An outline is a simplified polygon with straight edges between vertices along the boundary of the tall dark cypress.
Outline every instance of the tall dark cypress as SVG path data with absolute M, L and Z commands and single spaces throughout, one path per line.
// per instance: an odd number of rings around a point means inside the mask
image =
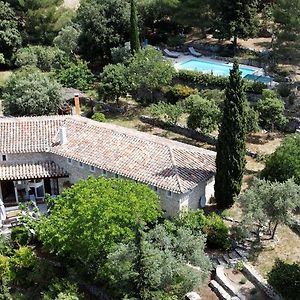
M 224 108 L 221 127 L 219 133 L 217 148 L 216 167 L 217 169 L 215 179 L 215 197 L 219 208 L 229 208 L 234 202 L 234 197 L 239 194 L 241 187 L 245 164 L 246 144 L 245 146 L 246 134 L 246 110 L 247 100 L 244 91 L 242 78 L 238 63 L 235 61 L 233 65 L 233 69 L 230 71 L 229 82 L 225 91 L 225 96 Z
M 131 4 L 130 23 L 131 26 L 130 31 L 130 42 L 131 50 L 132 54 L 133 54 L 138 51 L 139 51 L 140 47 L 139 34 L 138 22 L 137 13 L 136 7 L 135 0 L 131 0 L 130 4 Z

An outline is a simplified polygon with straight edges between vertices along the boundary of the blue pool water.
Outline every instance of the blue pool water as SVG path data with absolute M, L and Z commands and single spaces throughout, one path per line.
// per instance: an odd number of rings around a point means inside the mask
M 199 59 L 192 59 L 178 65 L 179 70 L 180 69 L 184 69 L 202 72 L 205 73 L 212 73 L 213 75 L 228 76 L 229 72 L 232 68 L 232 63 L 223 63 L 207 61 Z M 240 67 L 240 71 L 242 72 L 242 77 L 253 74 L 256 70 L 251 68 Z

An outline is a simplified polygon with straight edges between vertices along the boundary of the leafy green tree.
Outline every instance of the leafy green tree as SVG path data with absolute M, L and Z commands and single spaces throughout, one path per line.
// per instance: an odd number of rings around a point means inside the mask
M 126 42 L 124 46 L 116 47 L 111 48 L 111 51 L 112 61 L 114 64 L 121 63 L 126 63 L 129 59 L 131 57 L 130 44 L 131 43 Z
M 201 233 L 193 234 L 191 230 L 183 227 L 177 227 L 172 224 L 172 230 L 163 225 L 158 225 L 154 228 L 147 232 L 143 233 L 141 243 L 141 262 L 136 269 L 136 260 L 139 255 L 139 250 L 134 242 L 119 244 L 111 254 L 109 254 L 107 262 L 104 267 L 104 276 L 107 278 L 112 289 L 118 292 L 121 297 L 127 292 L 127 296 L 134 296 L 140 299 L 164 299 L 157 296 L 162 296 L 173 295 L 181 298 L 185 293 L 204 284 L 207 280 L 209 275 L 211 266 L 208 257 L 204 254 L 205 242 L 205 237 Z M 141 278 L 143 279 L 141 294 L 136 295 L 137 285 Z M 199 268 L 192 268 L 189 264 Z
M 190 26 L 200 28 L 204 36 L 207 30 L 213 25 L 214 16 L 213 12 L 211 8 L 211 0 L 179 0 L 176 9 L 172 15 L 175 21 L 180 23 L 185 26 Z
M 238 64 L 235 60 L 232 71 L 230 71 L 229 82 L 225 91 L 225 97 L 222 121 L 219 133 L 217 147 L 215 186 L 215 195 L 219 208 L 228 208 L 233 204 L 235 196 L 239 194 L 241 187 L 243 174 L 245 166 L 245 156 L 246 148 L 245 144 L 246 130 L 246 112 L 247 100 L 244 93 L 243 82 Z
M 150 105 L 148 109 L 149 114 L 152 116 L 168 123 L 172 125 L 176 125 L 179 119 L 182 115 L 184 112 L 184 107 L 179 103 L 175 104 L 171 104 L 163 102 L 158 102 L 160 103 Z
M 175 220 L 175 224 L 178 226 L 182 226 L 190 229 L 194 233 L 202 232 L 207 235 L 207 243 L 209 247 L 227 250 L 230 248 L 229 231 L 228 226 L 225 224 L 223 219 L 218 215 L 214 213 L 208 215 L 204 215 L 203 209 L 199 209 L 194 211 L 188 211 L 184 213 L 180 217 Z
M 137 5 L 138 11 L 142 18 L 144 25 L 144 26 L 149 27 L 153 30 L 154 30 L 154 26 L 157 21 L 167 16 L 172 16 L 177 7 L 179 1 L 177 0 L 137 0 Z
M 123 241 L 127 242 L 134 238 L 134 227 L 138 219 L 146 223 L 153 222 L 160 216 L 161 212 L 158 197 L 152 190 L 145 185 L 132 182 L 127 180 L 115 179 L 106 179 L 102 177 L 96 178 L 91 177 L 86 180 L 82 180 L 78 182 L 71 187 L 63 191 L 61 195 L 55 199 L 53 207 L 49 216 L 42 218 L 38 226 L 38 230 L 39 236 L 45 247 L 51 252 L 68 257 L 82 263 L 84 268 L 95 275 L 108 253 L 111 252 L 116 244 Z
M 97 58 L 110 57 L 110 49 L 123 43 L 129 38 L 129 28 L 130 10 L 128 1 L 116 0 L 109 0 L 105 1 L 95 0 L 90 0 L 88 1 L 82 1 L 77 12 L 77 21 L 81 28 L 81 33 L 79 39 L 80 52 L 83 54 L 86 59 L 93 59 Z
M 55 68 L 59 68 L 64 60 L 66 59 L 66 55 L 63 51 L 56 47 L 44 46 L 29 46 L 27 47 L 21 48 L 16 52 L 16 56 L 15 65 L 19 67 L 28 66 L 32 66 L 37 67 L 43 71 L 48 72 Z
M 220 119 L 220 110 L 217 104 L 212 100 L 205 99 L 198 95 L 192 95 L 185 99 L 186 106 L 188 104 L 188 109 L 189 115 L 187 120 L 187 124 L 189 128 L 196 129 L 203 133 L 210 133 L 217 129 Z
M 79 28 L 75 25 L 68 25 L 60 30 L 57 36 L 54 38 L 53 43 L 54 45 L 68 54 L 73 54 L 77 52 L 78 50 L 78 44 L 80 33 L 81 33 Z
M 215 14 L 215 21 L 214 28 L 216 32 L 217 37 L 224 39 L 231 39 L 233 36 L 233 44 L 236 49 L 237 43 L 237 39 L 241 38 L 245 39 L 254 37 L 256 35 L 258 28 L 258 0 L 217 0 L 211 2 L 212 8 Z
M 292 216 L 300 206 L 300 186 L 295 183 L 292 179 L 290 179 L 283 183 L 277 182 L 272 182 L 256 179 L 251 187 L 247 190 L 239 195 L 237 199 L 240 202 L 245 213 L 244 219 L 251 227 L 254 224 L 258 224 L 258 230 L 260 231 L 268 224 L 267 230 L 271 233 L 272 238 L 274 238 L 278 224 L 286 224 L 288 225 L 292 223 Z
M 80 59 L 76 59 L 76 60 L 68 62 L 58 69 L 56 71 L 55 77 L 63 86 L 76 88 L 81 90 L 85 90 L 89 89 L 91 84 L 93 80 L 93 75 L 86 62 Z
M 25 43 L 50 45 L 55 37 L 62 27 L 64 27 L 70 20 L 73 15 L 73 12 L 63 7 L 63 0 L 37 0 L 23 1 L 9 0 L 9 1 L 15 10 L 22 24 L 22 33 L 23 39 Z
M 277 258 L 274 265 L 271 270 L 268 274 L 268 283 L 277 291 L 287 300 L 295 300 L 299 298 L 300 284 L 300 263 L 293 263 L 291 264 L 278 259 Z
M 256 106 L 256 110 L 258 111 L 259 115 L 259 119 L 260 125 L 270 129 L 274 130 L 275 127 L 280 128 L 287 123 L 287 119 L 284 114 L 285 108 L 284 103 L 278 96 L 275 91 L 267 90 L 263 90 L 262 97 L 258 102 Z
M 295 182 L 300 185 L 300 135 L 296 134 L 287 137 L 283 140 L 282 144 L 277 148 L 275 152 L 268 157 L 265 167 L 261 174 L 261 176 L 267 180 L 274 181 L 284 182 L 290 178 L 294 178 Z
M 127 69 L 124 64 L 117 63 L 119 64 L 110 64 L 104 67 L 103 72 L 101 75 L 100 82 L 98 86 L 98 92 L 99 98 L 105 100 L 105 101 L 110 100 L 116 101 L 118 103 L 119 99 L 121 96 L 125 97 L 130 89 L 130 86 L 128 80 Z
M 140 50 L 139 30 L 138 25 L 138 19 L 137 15 L 136 6 L 135 0 L 130 0 L 130 4 L 131 8 L 130 13 L 130 37 L 131 53 L 133 54 L 138 51 Z
M 61 87 L 58 83 L 39 71 L 40 70 L 29 68 L 31 69 L 22 69 L 11 75 L 7 81 L 3 96 L 3 101 L 4 113 L 7 115 L 19 116 L 42 115 L 57 114 L 60 110 L 62 103 L 62 92 Z
M 135 89 L 145 89 L 149 95 L 150 101 L 153 101 L 153 90 L 165 85 L 169 84 L 171 80 L 175 74 L 175 70 L 173 64 L 169 61 L 165 60 L 161 52 L 150 46 L 148 46 L 135 54 L 129 61 L 128 68 L 128 76 L 134 90 Z
M 0 1 L 0 53 L 2 53 L 5 59 L 9 60 L 14 52 L 21 46 L 22 40 L 20 33 L 18 29 L 19 26 L 16 15 L 14 11 L 9 4 L 2 1 Z

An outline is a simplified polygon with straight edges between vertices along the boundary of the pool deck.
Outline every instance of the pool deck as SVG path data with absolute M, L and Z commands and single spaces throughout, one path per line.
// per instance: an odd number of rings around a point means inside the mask
M 181 64 L 193 59 L 194 60 L 203 60 L 209 62 L 227 65 L 232 65 L 232 62 L 229 62 L 225 60 L 220 60 L 211 58 L 211 57 L 206 56 L 196 57 L 191 55 L 179 53 L 177 54 L 181 55 L 177 58 L 172 58 L 164 56 L 168 59 L 172 61 L 176 70 L 180 70 L 181 69 L 180 66 Z M 244 68 L 253 69 L 254 71 L 253 75 L 265 76 L 264 71 L 262 68 L 254 67 L 253 66 L 240 64 L 240 67 Z

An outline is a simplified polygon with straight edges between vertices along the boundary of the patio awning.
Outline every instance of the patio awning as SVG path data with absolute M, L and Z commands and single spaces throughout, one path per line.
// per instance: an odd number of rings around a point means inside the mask
M 0 162 L 0 180 L 23 180 L 30 179 L 45 178 L 49 178 L 68 177 L 68 173 L 52 161 L 44 161 L 40 162 L 18 163 Z

